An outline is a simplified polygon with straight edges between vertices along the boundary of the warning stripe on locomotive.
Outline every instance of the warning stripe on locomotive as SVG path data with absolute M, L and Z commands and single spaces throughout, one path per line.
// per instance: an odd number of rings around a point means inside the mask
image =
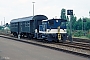
M 60 28 L 60 25 L 58 28 L 58 40 L 61 40 Z

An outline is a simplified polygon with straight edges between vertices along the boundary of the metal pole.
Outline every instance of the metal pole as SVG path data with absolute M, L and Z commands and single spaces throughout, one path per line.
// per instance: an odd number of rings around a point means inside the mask
M 5 25 L 5 16 L 4 18 L 4 27 Z
M 2 25 L 2 20 L 1 22 L 1 27 Z
M 84 24 L 84 37 L 85 35 L 85 25 L 86 19 L 83 20 Z
M 90 10 L 89 12 L 89 17 L 90 15 Z
M 34 3 L 36 2 L 32 2 L 33 4 L 33 17 L 34 15 Z
M 34 3 L 36 2 L 32 2 L 33 4 L 33 18 L 34 16 Z M 34 34 L 35 33 L 35 19 L 34 20 Z M 35 36 L 33 37 L 36 37 L 36 34 L 33 35 Z
M 72 35 L 72 23 L 71 16 L 73 15 L 70 15 L 70 41 L 73 42 Z
M 71 19 L 73 15 L 73 10 L 67 10 L 67 15 L 70 15 L 70 33 L 69 38 L 70 42 L 73 42 L 72 35 L 72 20 Z
M 83 31 L 83 18 L 82 20 L 82 33 Z
M 83 20 L 83 27 L 84 37 L 85 35 L 85 22 Z

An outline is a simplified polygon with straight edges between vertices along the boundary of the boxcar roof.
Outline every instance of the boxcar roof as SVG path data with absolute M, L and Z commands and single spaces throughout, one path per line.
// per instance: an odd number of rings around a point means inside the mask
M 33 16 L 28 16 L 30 17 L 26 17 L 15 19 L 11 20 L 10 23 L 16 22 L 27 21 L 32 20 Z
M 11 20 L 10 23 L 19 22 L 25 21 L 36 20 L 44 20 L 49 19 L 44 15 L 35 15 L 34 17 L 32 16 L 20 18 Z

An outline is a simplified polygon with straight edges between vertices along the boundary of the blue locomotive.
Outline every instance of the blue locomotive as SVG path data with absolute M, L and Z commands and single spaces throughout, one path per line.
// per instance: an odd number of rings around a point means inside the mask
M 49 19 L 44 15 L 36 15 L 34 16 L 24 17 L 22 18 L 14 19 L 10 21 L 10 28 L 11 32 L 14 36 L 18 37 L 19 34 L 21 38 L 22 37 L 26 37 L 31 38 L 43 39 L 49 41 L 59 41 L 60 40 L 65 41 L 67 38 L 66 23 L 67 20 L 61 19 Z
M 39 25 L 39 35 L 38 33 L 39 37 L 40 37 L 45 39 L 49 41 L 54 41 L 58 42 L 60 40 L 64 41 L 67 40 L 67 36 L 66 25 L 66 21 L 68 20 L 60 19 L 51 19 L 47 20 L 42 20 L 42 25 Z

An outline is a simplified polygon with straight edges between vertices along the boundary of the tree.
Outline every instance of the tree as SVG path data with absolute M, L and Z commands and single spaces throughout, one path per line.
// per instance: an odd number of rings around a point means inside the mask
M 77 17 L 73 15 L 71 15 L 70 18 L 72 25 L 72 27 L 73 31 L 76 27 L 75 28 L 76 22 Z
M 90 28 L 90 18 L 83 18 L 87 21 L 84 22 L 84 28 L 85 30 L 89 30 Z
M 68 24 L 68 28 L 70 28 L 70 23 L 71 20 L 72 27 L 71 25 L 72 29 L 72 30 L 76 30 L 76 23 L 77 17 L 73 15 L 70 16 L 70 20 L 69 22 L 69 18 L 67 16 Z
M 61 19 L 66 19 L 66 9 L 63 8 L 61 11 L 61 17 L 60 15 Z
M 76 26 L 75 30 L 82 30 L 82 19 L 80 19 L 82 18 L 78 19 L 78 21 L 76 21 L 75 28 Z

